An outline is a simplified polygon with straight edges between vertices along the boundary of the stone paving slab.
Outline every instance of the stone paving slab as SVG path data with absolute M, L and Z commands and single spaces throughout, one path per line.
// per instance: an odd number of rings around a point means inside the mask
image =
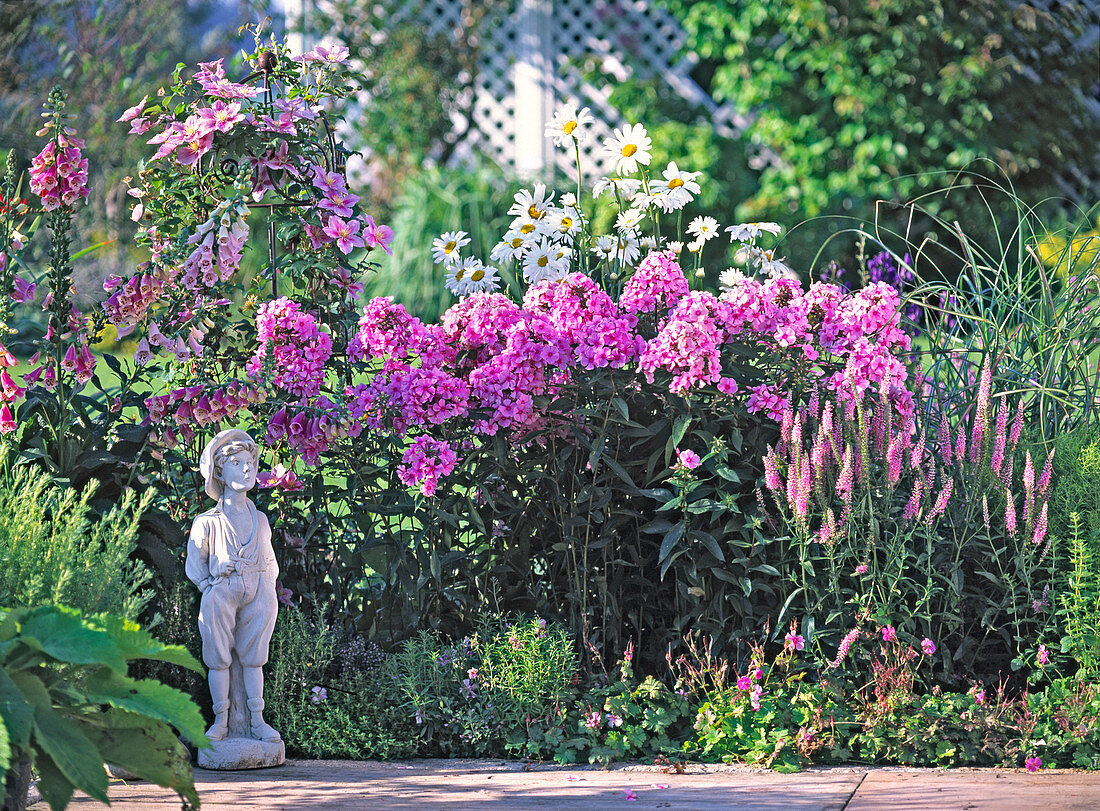
M 292 760 L 279 768 L 241 772 L 194 771 L 203 808 L 212 811 L 281 811 L 343 809 L 578 809 L 742 809 L 749 811 L 839 811 L 943 809 L 1100 809 L 1100 774 L 1066 771 L 1048 771 L 1033 775 L 1020 770 L 918 770 L 847 767 L 816 768 L 789 775 L 735 766 L 689 764 L 685 774 L 669 774 L 654 766 L 618 765 L 610 769 L 540 765 L 526 767 L 519 762 L 472 760 L 428 760 L 397 763 Z M 109 793 L 112 806 L 131 811 L 164 811 L 181 805 L 173 792 L 146 783 L 112 780 Z M 82 794 L 69 807 L 84 809 L 103 806 Z M 48 811 L 44 802 L 31 807 L 33 811 Z

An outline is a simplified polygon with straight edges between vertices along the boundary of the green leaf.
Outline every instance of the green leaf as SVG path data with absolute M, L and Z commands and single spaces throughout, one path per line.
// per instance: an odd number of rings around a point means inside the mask
M 117 240 L 111 239 L 94 244 L 78 251 L 70 256 L 71 260 L 76 260 L 92 252 L 115 243 Z
M 684 536 L 686 528 L 686 523 L 680 522 L 673 526 L 664 536 L 660 549 L 658 562 L 662 563 L 668 558 L 677 542 Z
M 111 671 L 101 670 L 88 678 L 85 687 L 87 698 L 93 702 L 109 704 L 114 707 L 143 715 L 173 725 L 187 738 L 199 745 L 205 745 L 205 725 L 198 708 L 189 696 L 174 688 L 151 679 L 136 680 Z
M 0 667 L 0 721 L 5 726 L 7 740 L 17 749 L 25 750 L 29 742 L 33 722 L 34 708 L 27 700 L 25 695 L 4 669 Z M 39 681 L 40 689 L 44 689 Z
M 50 806 L 53 811 L 59 811 L 67 807 L 74 792 L 74 786 L 64 775 L 51 758 L 44 753 L 40 753 L 35 762 L 35 767 L 39 775 L 37 786 L 43 798 Z
M 34 641 L 44 653 L 61 662 L 77 664 L 94 664 L 103 665 L 122 672 L 126 671 L 126 661 L 118 646 L 108 633 L 87 623 L 76 610 L 60 606 L 40 606 L 27 615 L 22 623 L 21 634 L 24 641 Z
M 187 668 L 198 673 L 204 673 L 202 666 L 187 649 L 180 645 L 166 645 L 131 620 L 111 615 L 100 615 L 90 619 L 91 623 L 99 626 L 109 633 L 126 659 L 145 659 L 165 662 Z
M 170 726 L 123 710 L 111 709 L 105 715 L 106 727 L 97 734 L 97 743 L 104 760 L 128 770 L 144 779 L 175 791 L 198 807 L 199 801 L 194 786 L 187 749 L 181 744 Z
M 701 542 L 708 551 L 720 562 L 725 562 L 725 557 L 716 539 L 710 534 L 699 530 L 692 532 L 692 537 Z
M 11 744 L 6 726 L 2 719 L 0 719 L 0 774 L 6 774 L 11 762 Z
M 103 767 L 104 761 L 95 746 L 72 721 L 66 719 L 49 707 L 40 706 L 35 708 L 34 729 L 34 742 L 51 758 L 63 777 L 74 786 L 100 802 L 107 803 L 107 775 Z
M 670 440 L 672 449 L 678 447 L 686 432 L 691 422 L 691 418 L 685 415 L 679 415 L 675 420 Z

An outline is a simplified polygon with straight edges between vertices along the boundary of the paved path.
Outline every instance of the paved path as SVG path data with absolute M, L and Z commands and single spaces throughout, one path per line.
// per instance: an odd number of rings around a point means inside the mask
M 1100 809 L 1100 773 L 1046 771 L 1033 775 L 1021 770 L 962 769 L 952 770 L 843 767 L 817 768 L 790 775 L 732 766 L 689 765 L 685 774 L 669 774 L 654 766 L 622 765 L 609 769 L 537 765 L 529 768 L 518 762 L 471 760 L 428 760 L 397 763 L 335 761 L 291 761 L 277 769 L 241 772 L 194 771 L 203 809 L 214 811 L 312 811 L 316 809 L 421 809 L 427 811 L 488 809 L 682 809 L 735 809 L 747 811 L 840 811 L 943 809 L 970 809 L 1050 811 L 1057 809 Z M 112 807 L 130 811 L 167 811 L 180 805 L 174 793 L 146 783 L 111 780 Z M 80 794 L 69 807 L 81 810 L 103 806 Z M 45 803 L 37 803 L 32 811 L 48 811 Z

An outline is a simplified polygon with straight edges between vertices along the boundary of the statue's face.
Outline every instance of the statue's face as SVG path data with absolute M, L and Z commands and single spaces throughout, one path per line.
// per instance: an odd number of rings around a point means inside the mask
M 221 468 L 221 478 L 226 489 L 237 492 L 246 492 L 256 485 L 257 470 L 250 452 L 246 450 L 241 450 L 226 459 Z

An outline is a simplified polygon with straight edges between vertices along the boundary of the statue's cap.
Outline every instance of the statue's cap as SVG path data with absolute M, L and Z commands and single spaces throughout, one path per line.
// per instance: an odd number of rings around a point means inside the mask
M 242 442 L 250 444 L 254 448 L 253 457 L 258 456 L 258 447 L 254 440 L 246 431 L 239 429 L 227 429 L 216 434 L 205 447 L 200 457 L 199 464 L 199 470 L 205 481 L 205 491 L 212 498 L 216 500 L 221 499 L 222 489 L 221 483 L 214 478 L 214 463 L 219 450 L 225 445 L 235 442 Z

